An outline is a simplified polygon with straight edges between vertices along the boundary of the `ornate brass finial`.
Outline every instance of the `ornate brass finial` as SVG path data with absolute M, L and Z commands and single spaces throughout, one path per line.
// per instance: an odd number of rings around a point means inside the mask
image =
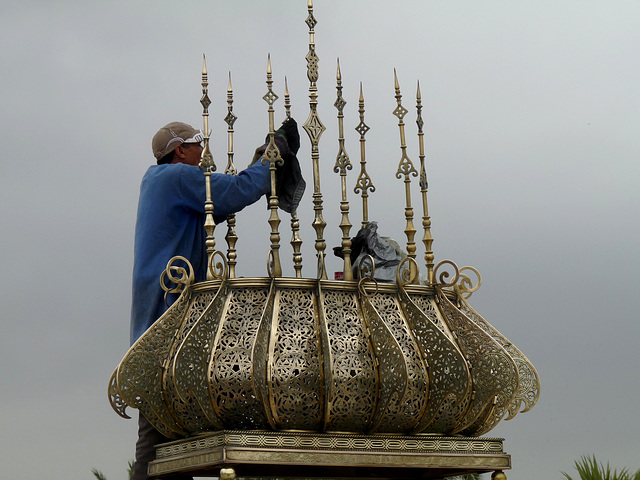
M 315 216 L 312 224 L 316 233 L 315 249 L 317 253 L 318 267 L 317 278 L 326 279 L 325 256 L 326 243 L 323 237 L 324 230 L 326 223 L 323 218 L 322 195 L 320 187 L 319 156 L 318 142 L 326 127 L 321 122 L 317 113 L 317 103 L 318 57 L 315 51 L 314 28 L 317 22 L 313 14 L 313 0 L 308 0 L 308 16 L 306 22 L 309 28 L 309 51 L 306 57 L 307 63 L 307 76 L 310 82 L 309 93 L 310 114 L 306 122 L 303 126 L 309 137 L 312 145 L 311 153 L 313 168 L 313 175 L 314 187 L 313 200 Z
M 263 97 L 269 106 L 268 108 L 269 122 L 269 142 L 263 155 L 262 162 L 264 164 L 269 163 L 271 186 L 271 193 L 269 199 L 270 216 L 268 222 L 271 227 L 270 241 L 271 241 L 269 268 L 269 273 L 271 277 L 282 277 L 282 271 L 279 254 L 279 247 L 280 235 L 278 229 L 280 222 L 278 214 L 278 207 L 279 203 L 276 190 L 276 165 L 282 165 L 283 161 L 278 148 L 275 143 L 274 114 L 273 103 L 279 98 L 273 91 L 272 85 L 273 83 L 272 77 L 270 56 L 269 54 L 267 68 L 267 80 L 266 80 L 268 91 Z
M 233 144 L 234 128 L 234 124 L 237 118 L 233 111 L 233 91 L 231 81 L 231 72 L 229 72 L 229 79 L 227 93 L 228 112 L 225 118 L 228 128 L 227 130 L 228 134 L 228 162 L 224 174 L 237 175 L 237 169 L 234 164 L 234 148 Z M 234 213 L 227 216 L 227 229 L 226 240 L 228 247 L 227 253 L 228 263 L 228 274 L 229 278 L 235 278 L 235 269 L 237 262 L 237 255 L 236 244 L 238 239 L 235 228 L 236 222 L 236 217 Z
M 233 112 L 233 92 L 231 78 L 231 72 L 229 72 L 227 95 L 228 112 L 224 120 L 228 126 L 227 133 L 228 131 L 228 162 L 225 170 L 225 174 L 237 175 L 237 169 L 234 164 L 234 147 L 233 143 L 234 129 L 234 124 L 238 117 Z
M 287 77 L 285 76 L 284 80 L 285 84 L 285 90 L 284 99 L 286 118 L 287 120 L 291 118 L 291 109 L 290 96 L 289 92 L 288 87 Z
M 337 60 L 337 72 L 336 76 L 337 82 L 337 98 L 334 104 L 338 111 L 339 149 L 336 159 L 336 163 L 333 171 L 340 174 L 342 198 L 340 204 L 340 209 L 342 216 L 340 227 L 342 231 L 342 250 L 344 259 L 343 274 L 344 280 L 353 281 L 352 263 L 351 260 L 351 241 L 349 233 L 352 225 L 349 220 L 349 203 L 347 200 L 347 193 L 346 180 L 347 170 L 352 170 L 352 165 L 345 149 L 344 140 L 344 117 L 343 110 L 347 102 L 344 99 L 342 95 L 342 83 L 339 59 Z
M 426 263 L 427 273 L 427 278 L 429 285 L 435 284 L 434 269 L 434 254 L 432 249 L 433 239 L 430 228 L 431 222 L 428 210 L 427 196 L 428 184 L 425 164 L 423 123 L 422 114 L 422 106 L 419 80 L 417 86 L 417 101 L 416 105 L 417 113 L 417 118 L 416 122 L 418 127 L 419 150 L 420 168 L 420 184 L 423 209 L 423 214 L 422 223 L 424 231 L 423 242 L 426 250 L 424 258 Z
M 404 177 L 405 189 L 405 202 L 406 200 L 405 212 L 406 224 L 405 233 L 407 237 L 407 253 L 409 257 L 415 260 L 416 245 L 414 239 L 416 231 L 413 222 L 413 209 L 411 203 L 410 181 L 410 176 L 418 176 L 418 173 L 406 153 L 405 125 L 403 119 L 408 111 L 402 106 L 401 101 L 402 97 L 395 69 L 394 68 L 395 94 L 397 105 L 393 113 L 399 120 L 398 124 L 400 133 L 401 148 L 402 154 L 396 174 L 397 179 Z M 417 281 L 417 271 L 415 262 L 411 263 L 413 282 Z
M 291 212 L 291 226 L 292 236 L 290 241 L 293 251 L 293 262 L 296 278 L 302 278 L 302 257 L 301 250 L 302 240 L 299 233 L 300 229 L 300 224 L 296 210 Z M 285 106 L 286 120 L 291 119 L 291 109 L 290 96 L 288 86 L 287 78 L 285 75 Z
M 362 83 L 360 83 L 359 112 L 360 121 L 358 125 L 355 129 L 360 135 L 360 164 L 361 168 L 354 191 L 356 194 L 361 193 L 363 211 L 361 227 L 365 227 L 368 223 L 368 192 L 375 192 L 375 187 L 372 182 L 370 177 L 366 170 L 365 135 L 369 130 L 370 128 L 364 121 L 364 116 L 365 110 Z
M 201 99 L 201 103 L 203 107 L 203 137 L 204 145 L 199 166 L 204 171 L 205 179 L 206 198 L 205 205 L 205 221 L 204 226 L 206 234 L 205 244 L 208 258 L 207 279 L 209 280 L 213 279 L 213 273 L 211 265 L 215 251 L 215 242 L 214 231 L 216 225 L 213 216 L 214 207 L 211 195 L 211 174 L 216 168 L 210 148 L 210 132 L 208 122 L 209 113 L 208 108 L 211 103 L 208 94 L 208 75 L 206 65 L 206 59 L 203 54 L 202 85 L 202 89 L 203 95 Z

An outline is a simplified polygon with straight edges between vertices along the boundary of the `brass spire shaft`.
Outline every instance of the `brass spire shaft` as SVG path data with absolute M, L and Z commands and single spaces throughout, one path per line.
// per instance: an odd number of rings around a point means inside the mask
M 205 179 L 206 198 L 205 203 L 205 221 L 204 226 L 206 234 L 205 244 L 208 258 L 207 269 L 207 280 L 213 279 L 213 274 L 211 265 L 215 249 L 215 241 L 214 232 L 216 224 L 213 217 L 214 207 L 211 194 L 211 174 L 216 168 L 210 148 L 210 133 L 208 120 L 209 118 L 208 108 L 211 103 L 208 94 L 208 75 L 206 65 L 206 59 L 203 54 L 202 85 L 202 89 L 203 95 L 201 99 L 201 103 L 203 107 L 203 149 L 199 166 L 204 171 Z
M 293 251 L 293 262 L 296 278 L 302 278 L 302 257 L 301 250 L 302 240 L 299 233 L 300 229 L 300 223 L 297 214 L 297 210 L 291 211 L 291 226 L 292 236 L 290 241 Z M 284 97 L 286 120 L 291 119 L 291 105 L 287 79 L 285 75 L 285 93 Z
M 286 119 L 287 120 L 291 118 L 291 107 L 290 96 L 289 92 L 288 87 L 287 77 L 285 76 L 284 80 L 285 84 L 285 89 L 284 100 Z
M 314 187 L 313 200 L 315 216 L 312 224 L 316 233 L 315 248 L 317 253 L 318 269 L 317 278 L 326 279 L 325 255 L 326 243 L 323 237 L 324 230 L 326 223 L 323 217 L 323 201 L 320 186 L 319 155 L 318 142 L 325 129 L 317 113 L 317 103 L 318 57 L 315 51 L 314 28 L 317 22 L 313 14 L 313 0 L 308 0 L 308 15 L 306 22 L 309 28 L 309 51 L 306 57 L 307 63 L 307 76 L 310 82 L 309 93 L 310 114 L 306 122 L 303 126 L 311 141 L 311 153 L 313 169 L 313 177 Z
M 276 165 L 282 165 L 283 161 L 278 148 L 275 143 L 274 114 L 273 103 L 279 98 L 273 91 L 272 85 L 273 83 L 272 77 L 270 56 L 269 54 L 267 68 L 267 92 L 263 97 L 269 106 L 268 108 L 269 124 L 269 141 L 262 158 L 262 164 L 269 163 L 271 190 L 269 201 L 270 216 L 268 222 L 271 227 L 270 239 L 271 243 L 270 252 L 269 273 L 271 277 L 282 277 L 282 271 L 279 254 L 279 247 L 280 235 L 278 229 L 280 222 L 278 214 L 278 208 L 279 202 L 276 190 Z
M 349 203 L 347 200 L 347 191 L 346 182 L 347 170 L 352 170 L 352 165 L 345 149 L 344 128 L 344 116 L 343 112 L 346 102 L 342 95 L 342 83 L 339 58 L 337 62 L 336 86 L 337 94 L 337 98 L 334 104 L 338 111 L 339 151 L 338 152 L 334 168 L 334 172 L 339 173 L 341 182 L 341 193 L 342 195 L 340 204 L 341 218 L 340 228 L 342 231 L 342 251 L 344 260 L 343 271 L 343 279 L 349 281 L 353 280 L 353 275 L 351 257 L 351 245 L 350 230 L 352 225 L 349 220 Z
M 422 105 L 420 87 L 418 80 L 417 89 L 416 104 L 417 114 L 417 118 L 416 122 L 418 127 L 419 152 L 420 166 L 420 183 L 423 211 L 422 223 L 424 231 L 423 239 L 423 243 L 425 247 L 425 254 L 424 258 L 426 263 L 428 284 L 432 286 L 435 282 L 434 273 L 434 254 L 432 249 L 433 239 L 431 232 L 431 222 L 428 210 L 427 194 L 428 190 L 428 184 L 425 163 L 423 122 L 422 115 Z
M 397 105 L 393 113 L 399 120 L 398 125 L 399 126 L 401 147 L 402 154 L 396 174 L 397 179 L 404 177 L 405 191 L 405 211 L 406 225 L 405 232 L 407 239 L 407 255 L 414 260 L 416 256 L 416 245 L 414 239 L 416 231 L 413 222 L 413 209 L 411 203 L 411 192 L 410 187 L 411 181 L 410 176 L 418 176 L 418 173 L 406 152 L 405 125 L 403 119 L 408 111 L 402 106 L 401 101 L 402 97 L 395 69 L 394 68 L 395 91 L 395 96 Z M 410 264 L 412 269 L 411 276 L 412 281 L 416 281 L 417 273 L 415 266 L 415 261 Z
M 360 121 L 355 129 L 360 135 L 360 171 L 354 191 L 356 194 L 361 193 L 363 213 L 361 226 L 364 228 L 369 222 L 368 215 L 368 192 L 375 192 L 375 187 L 372 182 L 370 177 L 366 170 L 366 163 L 365 134 L 369 131 L 370 127 L 364 122 L 365 109 L 362 83 L 360 83 L 359 110 L 359 115 Z
M 228 150 L 227 154 L 228 162 L 225 170 L 225 174 L 232 175 L 237 175 L 237 169 L 234 164 L 234 146 L 233 142 L 234 136 L 234 124 L 237 118 L 233 111 L 233 91 L 231 81 L 231 74 L 229 71 L 229 79 L 227 93 L 228 112 L 225 118 L 227 124 L 228 140 Z M 228 247 L 227 253 L 228 263 L 228 274 L 229 278 L 235 278 L 236 274 L 237 255 L 236 244 L 238 239 L 235 228 L 236 224 L 236 214 L 231 214 L 227 216 L 227 229 L 226 240 Z

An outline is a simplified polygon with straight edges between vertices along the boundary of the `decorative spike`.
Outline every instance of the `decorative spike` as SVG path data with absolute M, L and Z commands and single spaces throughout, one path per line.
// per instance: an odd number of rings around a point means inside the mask
M 285 75 L 285 96 L 284 94 L 285 102 L 285 106 L 286 118 L 287 120 L 291 118 L 291 109 L 290 96 L 289 92 L 288 87 L 287 77 Z
M 363 229 L 369 223 L 368 216 L 368 192 L 375 192 L 375 187 L 372 182 L 370 177 L 366 170 L 365 135 L 370 129 L 364 121 L 365 108 L 362 83 L 360 83 L 359 112 L 360 122 L 355 129 L 360 135 L 360 171 L 354 191 L 355 194 L 361 193 L 363 213 L 361 225 Z
M 297 215 L 297 211 L 293 211 L 291 214 L 291 226 L 292 236 L 290 241 L 293 251 L 293 262 L 296 278 L 302 278 L 302 257 L 301 250 L 302 240 L 299 233 L 300 229 L 300 223 Z M 287 78 L 285 75 L 285 104 L 286 120 L 291 119 L 291 109 L 290 96 L 288 86 Z
M 232 175 L 237 175 L 237 169 L 234 164 L 234 148 L 233 144 L 234 128 L 234 124 L 237 118 L 233 112 L 233 91 L 231 81 L 231 72 L 229 72 L 229 79 L 227 93 L 228 112 L 225 121 L 228 126 L 228 162 L 225 170 L 225 174 Z M 236 274 L 237 255 L 236 244 L 238 239 L 235 228 L 236 224 L 236 214 L 231 214 L 227 216 L 227 233 L 225 237 L 228 247 L 227 251 L 228 267 L 228 274 L 229 278 L 235 278 Z
M 297 211 L 294 210 L 291 214 L 291 225 L 292 237 L 290 242 L 292 246 L 293 252 L 293 261 L 296 278 L 302 278 L 302 262 L 303 258 L 301 252 L 302 240 L 299 233 L 300 229 L 300 223 L 297 215 Z
M 214 232 L 216 224 L 213 217 L 214 207 L 211 194 L 211 174 L 216 168 L 210 148 L 210 132 L 208 122 L 209 113 L 208 108 L 211 103 L 208 94 L 208 75 L 206 65 L 206 59 L 203 54 L 202 85 L 202 89 L 203 95 L 201 99 L 201 103 L 203 107 L 203 139 L 204 145 L 199 166 L 204 171 L 206 196 L 205 205 L 205 221 L 204 226 L 206 234 L 205 244 L 208 258 L 207 279 L 211 281 L 214 277 L 211 265 L 215 251 L 215 241 Z
M 306 57 L 307 63 L 307 76 L 310 82 L 309 93 L 310 114 L 303 127 L 311 141 L 311 155 L 312 159 L 314 188 L 313 199 L 315 216 L 312 224 L 316 233 L 315 248 L 317 253 L 318 267 L 317 278 L 326 279 L 325 255 L 326 243 L 322 235 L 327 224 L 323 218 L 322 195 L 320 186 L 319 155 L 318 142 L 325 129 L 317 113 L 317 87 L 316 83 L 318 79 L 318 57 L 315 51 L 314 28 L 317 22 L 313 14 L 313 1 L 308 0 L 308 10 L 309 14 L 306 21 L 309 28 L 309 51 Z
M 280 235 L 278 229 L 280 222 L 278 214 L 278 207 L 279 203 L 276 188 L 276 165 L 282 165 L 283 163 L 279 150 L 275 143 L 274 112 L 273 104 L 279 97 L 274 93 L 272 87 L 273 83 L 271 69 L 270 55 L 269 54 L 267 68 L 267 92 L 263 97 L 269 106 L 268 108 L 269 124 L 269 141 L 262 158 L 262 164 L 269 164 L 271 188 L 269 202 L 270 216 L 268 222 L 271 227 L 270 241 L 271 241 L 269 271 L 270 277 L 282 277 L 282 271 L 279 254 L 279 247 Z
M 228 111 L 227 115 L 224 119 L 228 126 L 227 133 L 228 131 L 228 162 L 224 173 L 235 175 L 237 174 L 237 169 L 234 164 L 234 147 L 233 143 L 234 131 L 234 124 L 238 117 L 233 112 L 233 92 L 231 80 L 231 72 L 229 72 L 229 77 L 227 93 L 227 97 Z
M 338 58 L 337 65 L 337 72 L 336 76 L 337 82 L 336 88 L 337 92 L 337 98 L 334 104 L 338 111 L 339 149 L 333 171 L 340 174 L 342 198 L 340 204 L 340 209 L 342 216 L 340 227 L 342 231 L 342 250 L 344 262 L 343 269 L 343 279 L 349 281 L 353 280 L 353 275 L 351 257 L 351 241 L 349 233 L 352 225 L 349 220 L 349 203 L 347 200 L 347 193 L 346 180 L 347 170 L 352 170 L 352 165 L 345 149 L 344 128 L 344 116 L 343 111 L 347 102 L 343 99 L 342 92 L 342 84 L 339 60 Z
M 419 175 L 406 153 L 405 126 L 403 119 L 408 111 L 402 106 L 401 101 L 402 97 L 395 69 L 394 70 L 396 107 L 392 113 L 398 117 L 399 123 L 400 138 L 402 155 L 396 175 L 398 179 L 404 177 L 405 191 L 405 212 L 406 224 L 405 233 L 407 237 L 407 256 L 415 260 L 416 253 L 416 245 L 414 239 L 416 231 L 413 222 L 413 209 L 411 204 L 410 177 Z M 415 262 L 411 262 L 411 282 L 417 282 L 417 271 Z
M 427 278 L 429 285 L 435 284 L 434 269 L 434 254 L 432 249 L 433 239 L 431 232 L 431 222 L 428 211 L 428 204 L 427 200 L 428 184 L 425 163 L 423 122 L 422 115 L 422 104 L 419 80 L 417 86 L 416 104 L 417 114 L 417 120 L 419 147 L 420 171 L 420 183 L 423 211 L 422 223 L 424 232 L 423 241 L 426 250 L 424 258 L 426 263 L 427 273 Z

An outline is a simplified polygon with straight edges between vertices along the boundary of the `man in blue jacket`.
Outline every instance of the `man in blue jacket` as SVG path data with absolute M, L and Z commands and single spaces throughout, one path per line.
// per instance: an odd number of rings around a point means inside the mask
M 149 167 L 142 180 L 135 233 L 131 323 L 131 344 L 135 342 L 167 309 L 159 282 L 160 277 L 170 259 L 178 255 L 187 258 L 193 266 L 196 280 L 201 281 L 206 278 L 207 258 L 205 244 L 206 234 L 204 228 L 205 180 L 204 172 L 198 166 L 202 151 L 203 134 L 186 123 L 172 122 L 161 128 L 153 137 L 152 148 L 158 164 Z M 269 166 L 258 161 L 237 175 L 228 175 L 217 173 L 211 175 L 211 193 L 217 223 L 229 214 L 237 212 L 271 191 Z M 147 463 L 155 458 L 154 444 L 170 441 L 157 431 L 143 416 L 139 415 L 139 435 L 136 447 L 136 459 L 132 478 L 136 480 L 147 479 Z M 297 162 L 287 143 L 299 145 L 299 138 L 295 121 L 289 119 L 279 131 L 278 146 L 286 163 L 288 157 Z M 174 477 L 184 479 L 190 477 Z

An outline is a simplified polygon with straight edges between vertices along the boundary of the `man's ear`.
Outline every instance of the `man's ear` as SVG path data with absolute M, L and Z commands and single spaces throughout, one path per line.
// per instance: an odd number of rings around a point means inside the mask
M 174 160 L 176 161 L 179 159 L 185 159 L 186 157 L 185 150 L 182 144 L 180 144 L 175 148 L 174 153 Z

